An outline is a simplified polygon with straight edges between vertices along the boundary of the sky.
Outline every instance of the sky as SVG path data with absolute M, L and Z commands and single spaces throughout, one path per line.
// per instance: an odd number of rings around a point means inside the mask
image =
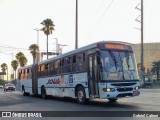
M 31 44 L 37 44 L 37 33 L 34 29 L 36 28 L 41 29 L 42 27 L 41 23 L 44 19 L 49 18 L 54 22 L 55 26 L 55 30 L 52 35 L 49 35 L 49 51 L 55 51 L 56 45 L 56 37 L 58 40 L 59 44 L 63 44 L 68 45 L 62 48 L 64 53 L 75 49 L 75 6 L 76 0 L 0 0 L 0 60 L 0 64 L 7 63 L 9 67 L 9 71 L 11 71 L 10 64 L 11 66 L 11 61 L 15 59 L 15 55 L 19 52 L 23 52 L 28 60 L 28 64 L 32 64 L 32 57 L 28 49 Z M 140 11 L 134 8 L 142 1 L 138 0 L 78 0 L 78 48 L 95 42 L 104 40 L 121 41 L 133 43 L 140 43 L 140 30 L 134 28 L 140 28 L 140 23 L 134 20 L 140 15 Z M 160 0 L 144 0 L 144 43 L 153 42 L 160 42 Z M 46 50 L 46 38 L 45 34 L 41 31 L 39 31 L 39 43 L 40 51 L 45 52 Z M 46 57 L 42 58 L 46 60 Z M 140 16 L 138 19 L 140 20 Z

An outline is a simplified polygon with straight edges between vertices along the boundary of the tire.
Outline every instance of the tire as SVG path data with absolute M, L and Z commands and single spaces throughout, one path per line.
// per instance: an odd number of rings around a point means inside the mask
M 41 90 L 41 95 L 42 99 L 46 99 L 46 91 L 45 87 L 42 87 Z
M 117 101 L 119 99 L 112 98 L 107 99 L 110 101 L 108 102 L 112 102 L 112 103 Z
M 77 102 L 81 104 L 85 104 L 87 102 L 86 95 L 85 91 L 83 87 L 78 87 L 76 91 Z

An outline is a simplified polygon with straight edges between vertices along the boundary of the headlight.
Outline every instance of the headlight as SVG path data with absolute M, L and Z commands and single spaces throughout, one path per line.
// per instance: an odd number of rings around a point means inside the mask
M 137 85 L 134 89 L 134 90 L 138 90 L 139 88 Z
M 106 92 L 114 92 L 116 90 L 113 88 L 103 88 L 103 91 Z

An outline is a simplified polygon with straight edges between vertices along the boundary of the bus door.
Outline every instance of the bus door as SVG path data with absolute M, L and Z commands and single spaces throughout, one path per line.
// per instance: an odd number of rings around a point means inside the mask
M 35 63 L 32 67 L 32 92 L 34 95 L 38 95 L 38 65 L 36 64 Z
M 88 59 L 89 63 L 88 66 L 89 64 L 89 89 L 90 97 L 93 98 L 98 98 L 99 96 L 98 82 L 98 78 L 97 63 L 97 55 L 96 54 L 92 54 L 91 56 L 90 54 Z

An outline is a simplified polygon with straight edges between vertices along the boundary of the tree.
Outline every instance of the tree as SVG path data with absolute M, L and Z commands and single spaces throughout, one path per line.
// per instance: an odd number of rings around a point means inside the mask
M 159 79 L 159 75 L 160 65 L 160 60 L 156 62 L 155 60 L 152 64 L 151 72 L 153 73 L 156 73 L 157 75 L 157 81 Z
M 19 62 L 17 60 L 13 60 L 11 63 L 11 67 L 12 65 L 14 72 L 15 70 L 15 74 L 14 75 L 16 80 L 16 71 L 19 65 Z
M 33 58 L 33 64 L 35 64 L 36 55 L 38 57 L 39 46 L 36 45 L 38 44 L 33 44 L 29 46 L 30 53 L 32 54 Z
M 24 67 L 27 63 L 28 60 L 27 59 L 25 56 L 23 56 L 19 58 L 20 67 Z
M 1 64 L 1 66 L 2 72 L 6 73 L 6 71 L 8 68 L 7 64 L 5 63 Z M 3 78 L 4 80 L 4 76 L 3 74 Z M 7 72 L 7 74 L 8 74 L 8 73 Z M 7 77 L 7 79 L 8 79 L 8 78 Z
M 5 80 L 0 79 L 0 85 L 5 85 L 6 81 L 5 83 Z
M 47 60 L 48 58 L 48 36 L 53 33 L 51 32 L 55 30 L 54 28 L 55 26 L 52 20 L 47 18 L 48 19 L 43 20 L 40 24 L 44 25 L 43 26 L 42 30 L 47 37 Z
M 6 63 L 5 63 L 1 64 L 2 73 L 3 71 L 5 73 L 8 67 Z
M 24 54 L 25 53 L 20 52 L 16 54 L 16 58 L 20 65 L 20 67 L 24 67 L 26 65 L 28 60 L 27 59 Z

